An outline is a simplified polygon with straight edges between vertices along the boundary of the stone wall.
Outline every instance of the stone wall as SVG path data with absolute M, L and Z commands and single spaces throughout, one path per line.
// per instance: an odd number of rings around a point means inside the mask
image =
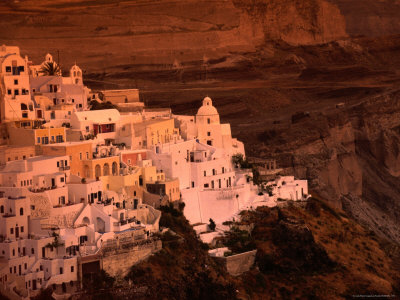
M 102 268 L 113 277 L 124 277 L 128 273 L 130 268 L 134 265 L 143 260 L 147 258 L 154 253 L 158 252 L 162 248 L 162 244 L 161 240 L 151 241 L 151 242 L 136 246 L 126 249 L 120 248 L 110 252 L 104 253 L 102 260 Z
M 218 257 L 214 259 L 222 260 L 224 262 L 226 269 L 228 273 L 234 276 L 237 276 L 241 274 L 250 270 L 250 269 L 254 264 L 257 250 L 254 250 L 246 252 L 226 257 Z

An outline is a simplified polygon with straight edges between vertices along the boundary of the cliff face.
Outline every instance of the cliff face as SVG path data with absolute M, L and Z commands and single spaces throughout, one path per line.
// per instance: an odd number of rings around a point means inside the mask
M 274 140 L 264 141 L 265 147 L 263 151 L 268 157 L 272 153 L 287 173 L 294 173 L 298 176 L 309 179 L 311 193 L 319 195 L 326 199 L 334 206 L 345 210 L 362 223 L 382 236 L 400 243 L 400 231 L 397 225 L 400 220 L 400 188 L 398 184 L 399 176 L 400 153 L 399 149 L 400 133 L 400 91 L 393 91 L 379 96 L 370 98 L 362 103 L 341 108 L 334 108 L 328 113 L 323 115 L 319 114 L 313 115 L 277 132 Z
M 0 6 L 0 38 L 3 43 L 17 45 L 35 61 L 40 62 L 48 51 L 56 54 L 59 50 L 61 63 L 67 66 L 77 62 L 90 72 L 103 72 L 111 66 L 146 66 L 153 69 L 171 68 L 175 61 L 184 64 L 227 57 L 234 53 L 252 52 L 256 49 L 277 40 L 293 45 L 306 45 L 319 44 L 359 35 L 376 36 L 400 33 L 400 6 L 398 1 L 346 0 L 225 0 L 209 1 L 205 0 L 149 1 L 118 0 L 102 1 L 64 0 L 46 1 L 23 0 L 19 1 L 1 1 Z
M 349 35 L 354 36 L 361 36 L 373 37 L 378 36 L 399 34 L 400 30 L 400 21 L 399 17 L 400 13 L 400 2 L 396 0 L 382 0 L 378 1 L 362 0 L 327 0 L 338 7 L 346 22 L 346 28 Z
M 234 0 L 235 5 L 243 10 L 248 14 L 252 16 L 255 21 L 262 24 L 266 40 L 282 40 L 290 44 L 295 45 L 314 44 L 323 43 L 347 37 L 344 17 L 336 5 L 326 1 L 320 0 L 301 1 L 299 0 L 273 1 L 262 1 Z

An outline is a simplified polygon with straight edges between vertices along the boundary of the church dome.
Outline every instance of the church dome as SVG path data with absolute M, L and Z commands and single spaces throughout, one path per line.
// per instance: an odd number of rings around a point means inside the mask
M 197 116 L 205 116 L 218 115 L 217 109 L 212 105 L 212 101 L 211 98 L 207 97 L 206 96 L 203 100 L 203 104 L 199 109 L 197 113 Z

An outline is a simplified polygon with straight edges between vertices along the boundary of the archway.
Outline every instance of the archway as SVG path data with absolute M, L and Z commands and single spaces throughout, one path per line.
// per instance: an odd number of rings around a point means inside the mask
M 116 162 L 113 162 L 112 165 L 112 174 L 114 175 L 118 175 L 118 166 Z
M 84 168 L 84 175 L 83 173 L 84 177 L 88 177 L 89 178 L 90 177 L 90 173 L 89 166 L 85 165 Z
M 107 163 L 105 163 L 103 167 L 103 175 L 106 176 L 110 175 L 110 173 L 109 164 Z
M 96 220 L 97 222 L 97 227 L 96 231 L 101 233 L 105 232 L 105 221 L 99 217 L 98 216 Z
M 88 217 L 84 217 L 82 220 L 82 224 L 84 224 L 89 225 L 90 223 L 90 221 Z
M 95 168 L 95 177 L 100 177 L 101 175 L 101 169 L 100 165 L 96 165 Z

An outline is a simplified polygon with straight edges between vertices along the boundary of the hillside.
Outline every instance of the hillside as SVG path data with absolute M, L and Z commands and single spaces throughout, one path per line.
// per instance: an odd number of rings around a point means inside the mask
M 339 211 L 333 209 L 322 200 L 311 199 L 305 208 L 290 204 L 286 207 L 270 209 L 263 207 L 251 212 L 243 212 L 241 224 L 256 224 L 250 233 L 232 230 L 229 240 L 236 250 L 250 246 L 258 249 L 256 264 L 250 271 L 238 277 L 233 277 L 226 273 L 223 267 L 207 255 L 207 247 L 196 239 L 194 232 L 178 211 L 164 208 L 161 223 L 168 226 L 179 235 L 175 236 L 169 234 L 163 237 L 163 250 L 146 261 L 134 266 L 125 280 L 116 282 L 114 287 L 108 289 L 110 298 L 128 298 L 134 295 L 136 299 L 286 299 L 300 298 L 331 299 L 345 299 L 354 295 L 397 294 L 399 286 L 397 248 L 381 239 L 372 232 L 366 230 Z M 83 298 L 91 297 L 90 293 Z M 96 291 L 91 295 L 96 297 Z
M 62 0 L 50 1 L 18 0 L 20 1 L 7 0 L 0 2 L 0 39 L 3 43 L 17 45 L 35 61 L 40 61 L 47 52 L 59 53 L 61 63 L 65 66 L 72 65 L 75 61 L 89 73 L 109 72 L 109 68 L 119 66 L 119 71 L 128 65 L 143 68 L 159 69 L 172 68 L 174 61 L 183 64 L 223 58 L 234 54 L 251 52 L 266 44 L 273 45 L 272 41 L 281 40 L 291 45 L 315 45 L 355 36 L 386 36 L 400 33 L 400 22 L 397 17 L 400 12 L 400 5 L 398 1 L 390 0 L 378 1 L 354 0 L 350 1 L 334 0 L 309 0 L 305 1 L 293 0 L 276 1 L 256 0 L 222 0 L 212 1 L 164 0 L 160 1 L 122 0 L 99 1 L 93 0 Z

